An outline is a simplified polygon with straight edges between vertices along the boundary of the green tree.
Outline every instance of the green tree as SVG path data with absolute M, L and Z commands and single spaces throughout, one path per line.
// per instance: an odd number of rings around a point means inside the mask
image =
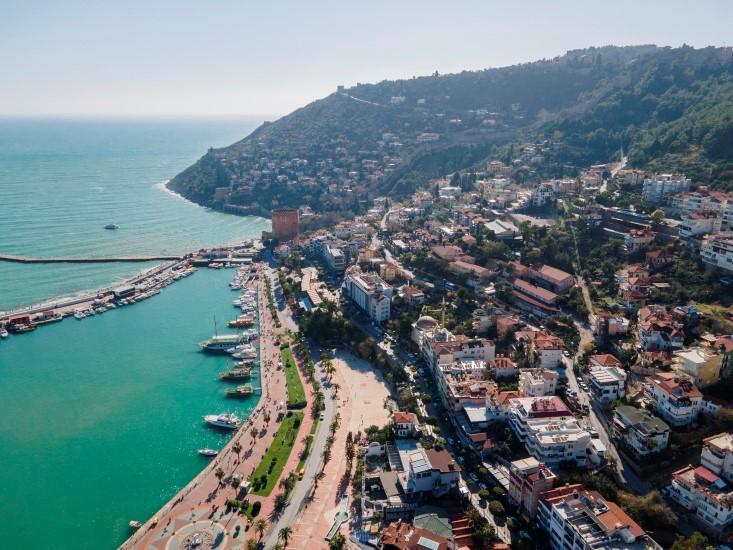
M 288 542 L 293 532 L 292 528 L 288 526 L 281 528 L 278 534 L 278 538 L 283 542 L 283 547 L 287 547 Z
M 332 538 L 329 542 L 329 550 L 343 550 L 346 546 L 346 540 L 343 534 L 339 530 Z
M 714 546 L 710 545 L 708 541 L 708 538 L 699 532 L 695 532 L 688 538 L 681 535 L 678 535 L 670 550 L 713 550 Z

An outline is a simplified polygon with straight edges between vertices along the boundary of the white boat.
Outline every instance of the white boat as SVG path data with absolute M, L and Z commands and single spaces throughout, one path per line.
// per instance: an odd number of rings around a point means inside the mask
M 241 422 L 237 416 L 232 413 L 223 413 L 219 414 L 209 415 L 204 416 L 204 420 L 209 424 L 213 426 L 228 429 L 237 429 L 241 424 Z
M 87 315 L 84 313 L 80 311 L 78 311 L 74 313 L 74 317 L 78 320 L 80 320 L 84 319 Z
M 9 335 L 8 331 L 3 327 L 0 327 L 0 338 L 7 338 Z
M 200 343 L 199 345 L 206 351 L 214 353 L 226 353 L 244 342 L 244 337 L 240 334 L 230 334 L 228 335 L 215 335 L 208 340 Z
M 217 456 L 218 452 L 218 451 L 211 449 L 208 448 L 198 449 L 198 454 L 199 454 L 206 457 L 212 457 Z
M 252 345 L 246 345 L 242 346 L 233 353 L 231 354 L 233 358 L 241 360 L 255 359 L 257 356 L 257 351 Z

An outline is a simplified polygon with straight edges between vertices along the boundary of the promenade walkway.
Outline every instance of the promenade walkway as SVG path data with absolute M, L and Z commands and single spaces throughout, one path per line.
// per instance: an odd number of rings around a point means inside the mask
M 162 550 L 168 548 L 183 548 L 192 541 L 190 537 L 214 538 L 218 550 L 242 548 L 248 538 L 259 539 L 259 534 L 250 524 L 246 516 L 226 511 L 226 501 L 235 497 L 235 491 L 227 484 L 236 473 L 244 480 L 248 478 L 260 462 L 271 444 L 278 427 L 277 414 L 282 403 L 288 402 L 284 371 L 276 367 L 280 349 L 275 344 L 274 327 L 267 304 L 266 292 L 261 275 L 258 282 L 258 297 L 260 317 L 260 355 L 263 392 L 257 407 L 211 464 L 119 548 L 126 549 Z M 250 503 L 258 500 L 263 504 L 257 519 L 263 519 L 269 522 L 273 516 L 274 499 L 278 485 L 269 497 L 248 496 Z M 296 466 L 301 445 L 300 437 L 283 472 L 286 476 Z M 312 423 L 312 417 L 307 414 L 299 433 L 307 433 Z M 241 457 L 231 450 L 234 442 L 239 442 L 242 448 Z M 223 485 L 217 480 L 215 473 L 218 467 L 224 470 Z M 253 428 L 258 432 L 254 439 L 250 434 Z M 197 546 L 203 549 L 214 546 Z

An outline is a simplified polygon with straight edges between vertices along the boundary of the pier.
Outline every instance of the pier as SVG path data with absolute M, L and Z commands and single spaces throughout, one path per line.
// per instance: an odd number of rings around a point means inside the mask
M 126 256 L 98 257 L 62 257 L 40 258 L 7 254 L 0 254 L 0 261 L 4 261 L 27 264 L 69 263 L 100 263 L 123 262 L 171 261 L 183 260 L 183 256 L 177 255 L 148 255 Z

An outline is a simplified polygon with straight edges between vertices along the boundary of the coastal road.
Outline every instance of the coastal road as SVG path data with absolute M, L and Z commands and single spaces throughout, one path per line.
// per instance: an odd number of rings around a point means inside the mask
M 314 482 L 314 476 L 321 472 L 323 463 L 321 451 L 325 446 L 330 432 L 330 426 L 336 414 L 336 401 L 332 398 L 328 387 L 324 385 L 325 401 L 325 409 L 321 414 L 323 419 L 319 422 L 311 448 L 311 452 L 304 465 L 304 478 L 296 484 L 288 503 L 278 518 L 273 521 L 268 535 L 265 540 L 265 548 L 271 548 L 277 544 L 280 530 L 284 527 L 292 527 L 301 511 L 313 492 Z M 318 359 L 319 350 L 311 347 L 310 352 L 316 368 L 317 378 L 325 379 L 326 374 L 321 363 Z M 297 326 L 287 310 L 279 314 L 284 326 Z

